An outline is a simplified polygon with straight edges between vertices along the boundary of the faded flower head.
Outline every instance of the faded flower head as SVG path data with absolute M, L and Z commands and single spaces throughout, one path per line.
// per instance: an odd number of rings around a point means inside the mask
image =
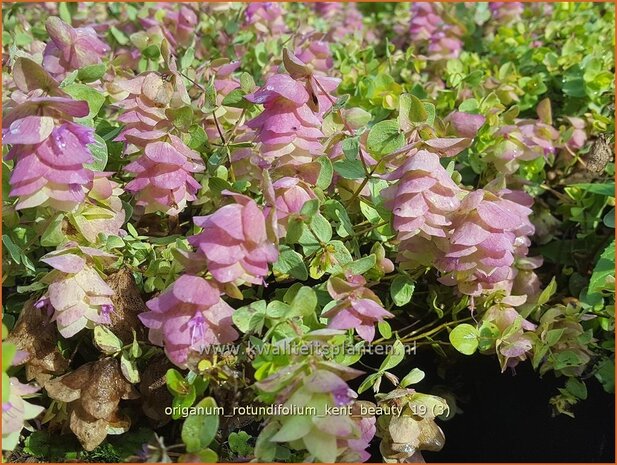
M 521 361 L 525 360 L 532 349 L 535 338 L 532 332 L 536 329 L 536 325 L 526 320 L 513 308 L 507 306 L 495 305 L 488 309 L 482 319 L 495 325 L 502 335 L 508 335 L 505 337 L 500 337 L 496 344 L 496 351 L 503 371 L 507 368 L 513 368 Z
M 253 26 L 258 33 L 262 35 L 279 35 L 288 30 L 283 17 L 283 10 L 280 4 L 276 2 L 250 2 L 245 11 L 245 20 L 246 24 Z
M 208 270 L 216 281 L 220 283 L 232 283 L 239 285 L 244 283 L 257 284 L 263 284 L 263 279 L 268 273 L 268 264 L 277 261 L 278 253 L 274 238 L 269 237 L 265 214 L 257 205 L 255 201 L 245 196 L 230 193 L 234 198 L 236 202 L 222 207 L 210 215 L 202 217 L 194 217 L 195 224 L 204 230 L 199 234 L 189 237 L 189 243 L 198 248 L 198 254 L 205 256 Z
M 159 30 L 172 47 L 172 48 L 189 46 L 195 34 L 198 18 L 194 10 L 188 5 L 180 5 L 179 8 L 175 5 L 164 2 L 158 2 L 151 6 L 156 9 L 151 17 L 140 18 L 140 21 L 143 26 L 152 30 Z M 159 14 L 164 11 L 164 15 Z
M 159 296 L 149 300 L 146 304 L 150 311 L 139 315 L 140 319 L 146 327 L 150 328 L 149 338 L 152 343 L 164 347 L 167 355 L 172 362 L 180 367 L 184 367 L 188 359 L 190 352 L 202 352 L 209 346 L 218 344 L 231 343 L 239 336 L 232 326 L 231 316 L 234 310 L 220 298 L 220 291 L 210 283 L 201 277 L 187 275 L 183 275 Z

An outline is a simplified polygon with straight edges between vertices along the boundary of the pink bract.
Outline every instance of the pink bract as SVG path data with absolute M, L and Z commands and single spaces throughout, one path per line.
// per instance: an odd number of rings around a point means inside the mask
M 204 279 L 196 276 L 184 275 L 179 278 L 164 292 L 146 303 L 150 311 L 139 315 L 140 319 L 146 327 L 150 328 L 149 338 L 152 343 L 164 347 L 167 355 L 172 362 L 180 367 L 184 367 L 190 352 L 202 352 L 211 345 L 230 343 L 237 339 L 238 334 L 232 326 L 231 316 L 234 310 L 220 298 L 220 290 Z
M 189 237 L 189 243 L 198 248 L 198 253 L 204 256 L 207 262 L 207 268 L 215 280 L 221 283 L 234 283 L 238 285 L 246 283 L 255 284 L 263 284 L 263 278 L 269 273 L 268 264 L 276 261 L 278 257 L 278 251 L 273 238 L 268 237 L 265 214 L 257 205 L 255 201 L 243 195 L 234 195 L 235 203 L 223 206 L 210 215 L 202 217 L 194 217 L 194 223 L 204 229 L 201 233 Z

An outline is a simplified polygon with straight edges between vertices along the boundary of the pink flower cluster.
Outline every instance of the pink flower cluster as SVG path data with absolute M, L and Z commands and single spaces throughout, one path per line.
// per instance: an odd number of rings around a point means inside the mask
M 173 49 L 180 47 L 188 47 L 193 39 L 198 21 L 197 15 L 190 5 L 184 4 L 178 8 L 174 5 L 163 2 L 157 2 L 152 6 L 153 10 L 152 17 L 148 17 L 140 18 L 140 22 L 149 32 L 159 29 L 167 40 Z M 164 15 L 160 21 L 155 19 L 160 11 L 164 11 Z
M 325 75 L 333 68 L 333 60 L 330 45 L 327 41 L 319 40 L 315 40 L 310 36 L 303 44 L 296 49 L 295 54 L 298 59 L 303 63 L 309 65 L 312 69 L 314 73 Z
M 317 198 L 311 187 L 305 182 L 297 178 L 288 177 L 284 177 L 273 183 L 275 195 L 275 202 L 276 216 L 278 224 L 278 231 L 279 237 L 285 236 L 290 215 L 299 213 L 306 201 Z
M 397 232 L 397 239 L 400 243 L 398 251 L 398 261 L 404 265 L 415 265 L 432 266 L 437 258 L 447 249 L 447 237 L 451 222 L 451 217 L 460 206 L 461 189 L 452 180 L 449 174 L 441 164 L 438 155 L 427 151 L 421 150 L 410 157 L 406 163 L 386 177 L 390 180 L 398 180 L 395 184 L 383 191 L 385 205 L 393 211 L 393 225 Z
M 275 238 L 269 237 L 265 214 L 257 205 L 255 201 L 246 196 L 225 192 L 234 196 L 236 202 L 222 207 L 210 215 L 202 217 L 194 217 L 195 224 L 204 230 L 199 234 L 189 237 L 189 243 L 198 249 L 198 254 L 205 258 L 208 270 L 216 281 L 220 283 L 232 283 L 239 285 L 246 283 L 257 284 L 263 284 L 263 279 L 268 273 L 268 264 L 276 261 L 278 257 L 278 250 L 275 244 Z
M 51 40 L 47 45 L 43 53 L 43 68 L 60 81 L 70 72 L 87 66 L 102 63 L 101 59 L 111 51 L 108 45 L 101 41 L 92 27 L 73 28 L 58 17 L 48 17 L 45 26 Z
M 323 147 L 320 140 L 325 136 L 321 130 L 321 121 L 315 114 L 308 105 L 310 95 L 302 84 L 286 74 L 278 74 L 269 78 L 264 86 L 253 93 L 246 96 L 249 101 L 264 105 L 264 110 L 259 116 L 247 122 L 247 126 L 256 131 L 260 145 L 260 154 L 262 159 L 271 164 L 275 171 L 279 172 L 281 176 L 288 175 L 293 176 L 298 174 L 314 184 L 317 176 L 312 169 L 307 173 L 306 165 L 312 163 L 315 158 L 323 153 Z
M 502 23 L 507 23 L 520 20 L 524 10 L 524 4 L 521 2 L 489 2 L 489 7 L 493 19 Z
M 191 352 L 202 352 L 211 345 L 229 343 L 237 339 L 238 334 L 233 327 L 231 317 L 234 310 L 221 299 L 219 290 L 205 279 L 196 276 L 184 275 L 179 278 L 165 291 L 159 296 L 149 300 L 146 304 L 150 311 L 138 315 L 143 324 L 150 329 L 149 338 L 153 344 L 163 346 L 168 357 L 175 365 L 184 368 Z
M 507 333 L 507 336 L 499 339 L 497 343 L 496 351 L 503 371 L 507 368 L 513 368 L 521 361 L 525 360 L 533 347 L 533 343 L 537 335 L 532 332 L 536 329 L 536 325 L 522 318 L 520 314 L 512 307 L 499 305 L 494 305 L 486 311 L 481 320 L 486 321 L 495 325 L 502 335 Z M 521 320 L 520 327 L 515 331 L 507 331 L 513 326 L 517 319 Z
M 393 213 L 393 222 L 399 244 L 397 260 L 404 268 L 435 267 L 442 273 L 440 281 L 448 285 L 457 285 L 460 292 L 473 296 L 479 295 L 497 289 L 504 289 L 508 294 L 513 291 L 532 295 L 537 292 L 538 280 L 532 270 L 540 265 L 539 261 L 526 258 L 534 228 L 529 219 L 532 201 L 531 197 L 521 192 L 505 189 L 497 190 L 497 186 L 487 185 L 485 190 L 465 191 L 456 185 L 441 164 L 436 154 L 422 150 L 412 155 L 408 162 L 386 177 L 397 182 L 382 192 L 386 203 Z
M 515 173 L 522 161 L 529 161 L 554 155 L 558 147 L 559 132 L 551 125 L 539 120 L 522 120 L 513 125 L 508 125 L 499 129 L 496 134 L 501 140 L 489 153 L 487 157 L 501 173 L 510 174 Z
M 287 407 L 291 405 L 298 406 L 312 405 L 317 409 L 318 416 L 275 416 L 270 421 L 277 425 L 277 432 L 267 440 L 274 442 L 285 442 L 297 450 L 305 450 L 309 453 L 308 460 L 328 463 L 339 462 L 363 462 L 371 458 L 367 449 L 376 432 L 375 417 L 356 417 L 345 414 L 326 415 L 326 408 L 351 405 L 357 397 L 356 393 L 348 387 L 346 380 L 356 378 L 362 372 L 330 362 L 318 363 L 307 374 L 299 364 L 291 365 L 289 370 L 293 374 L 292 385 L 282 382 L 280 371 L 256 384 L 259 389 L 266 392 L 278 392 L 276 403 Z
M 254 27 L 257 32 L 262 35 L 279 35 L 287 31 L 287 27 L 283 18 L 283 11 L 280 5 L 275 2 L 252 2 L 247 7 L 245 11 L 245 23 Z
M 110 324 L 110 313 L 115 310 L 111 298 L 114 292 L 106 283 L 94 266 L 92 258 L 107 259 L 115 256 L 89 247 L 76 246 L 68 243 L 68 247 L 49 253 L 40 260 L 55 269 L 44 277 L 43 281 L 49 283 L 47 293 L 36 302 L 35 307 L 53 312 L 52 321 L 56 321 L 58 330 L 63 337 L 67 338 L 76 334 L 84 328 L 92 328 L 97 324 Z
M 76 101 L 68 97 L 32 97 L 14 107 L 3 121 L 3 143 L 13 145 L 6 156 L 6 160 L 14 160 L 15 164 L 10 180 L 11 187 L 10 196 L 20 197 L 15 209 L 30 208 L 40 206 L 50 206 L 61 211 L 70 211 L 83 202 L 93 180 L 93 172 L 84 165 L 94 161 L 87 144 L 94 143 L 94 130 L 71 121 L 76 117 L 85 117 L 88 113 L 88 104 L 84 101 Z
M 528 218 L 532 209 L 485 190 L 479 189 L 466 195 L 452 222 L 452 227 L 449 238 L 450 246 L 444 257 L 437 262 L 437 267 L 444 273 L 440 281 L 445 284 L 456 285 L 463 294 L 476 295 L 507 285 L 511 288 L 511 282 L 514 277 L 513 268 L 517 246 L 524 243 L 535 230 Z
M 8 386 L 4 386 L 9 392 L 9 397 L 7 402 L 3 402 L 2 407 L 2 442 L 3 450 L 11 450 L 16 446 L 19 441 L 21 432 L 24 427 L 27 420 L 31 420 L 35 418 L 45 410 L 44 407 L 29 403 L 25 399 L 41 389 L 30 384 L 24 384 L 14 377 L 8 378 Z
M 375 324 L 394 316 L 384 309 L 379 297 L 372 291 L 366 287 L 366 280 L 361 276 L 348 276 L 344 279 L 337 277 L 331 277 L 326 286 L 330 295 L 336 301 L 336 305 L 323 313 L 322 317 L 329 319 L 328 327 L 335 329 L 354 329 L 361 338 L 369 342 L 373 341 L 375 334 Z
M 428 41 L 428 58 L 431 60 L 441 60 L 457 58 L 462 50 L 463 45 L 461 40 L 462 32 L 458 25 L 448 24 L 441 15 L 437 11 L 438 6 L 432 3 L 424 2 L 413 2 L 411 8 L 410 35 L 413 42 L 419 42 Z
M 364 27 L 362 14 L 358 9 L 356 3 L 318 2 L 312 4 L 318 15 L 322 18 L 326 19 L 330 28 L 328 34 L 329 40 L 340 40 L 349 35 L 366 34 L 366 39 L 370 40 L 375 37 L 372 31 L 365 31 Z
M 125 170 L 137 176 L 125 186 L 125 190 L 136 194 L 138 206 L 144 207 L 146 213 L 161 211 L 171 215 L 176 215 L 186 207 L 187 202 L 195 200 L 195 195 L 201 186 L 192 175 L 204 171 L 204 163 L 198 153 L 188 148 L 180 138 L 168 132 L 170 125 L 164 110 L 170 107 L 174 94 L 172 86 L 156 73 L 147 73 L 133 79 L 124 81 L 118 84 L 119 89 L 125 94 L 125 100 L 119 104 L 127 111 L 118 119 L 125 124 L 125 128 L 116 140 L 128 142 L 126 153 L 139 155 L 136 160 L 126 166 Z

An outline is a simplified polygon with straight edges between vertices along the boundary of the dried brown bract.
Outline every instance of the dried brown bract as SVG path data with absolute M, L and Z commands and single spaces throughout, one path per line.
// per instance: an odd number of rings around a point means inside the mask
M 47 381 L 55 376 L 65 373 L 68 368 L 68 362 L 64 357 L 58 347 L 59 334 L 56 327 L 44 310 L 35 308 L 33 298 L 25 303 L 23 309 L 17 322 L 7 339 L 8 343 L 15 344 L 18 350 L 23 351 L 27 354 L 21 361 L 25 364 L 27 381 L 35 380 L 40 386 L 44 386 Z
M 130 419 L 119 412 L 119 403 L 121 399 L 132 399 L 138 396 L 131 384 L 126 381 L 121 372 L 118 360 L 113 358 L 108 358 L 85 364 L 74 371 L 48 382 L 45 387 L 49 396 L 55 400 L 67 403 L 70 417 L 69 425 L 71 430 L 77 437 L 85 450 L 90 451 L 102 443 L 108 434 L 120 434 L 128 430 L 130 426 Z
M 133 338 L 132 329 L 136 331 L 138 340 L 143 340 L 145 336 L 144 328 L 137 315 L 148 310 L 143 300 L 137 287 L 131 271 L 126 268 L 123 268 L 108 277 L 108 284 L 114 291 L 114 296 L 111 298 L 114 305 L 114 311 L 110 314 L 111 322 L 108 328 L 126 344 L 132 343 Z
M 380 398 L 379 406 L 386 408 L 394 407 L 400 411 L 400 415 L 383 415 L 379 417 L 377 424 L 378 434 L 382 439 L 380 450 L 386 463 L 398 463 L 423 462 L 420 451 L 438 451 L 442 449 L 445 442 L 445 437 L 443 431 L 434 421 L 436 417 L 448 412 L 448 405 L 444 400 L 438 397 L 414 392 L 409 389 L 398 389 Z
M 157 427 L 161 426 L 169 422 L 171 418 L 164 413 L 166 407 L 171 406 L 172 402 L 172 396 L 169 391 L 166 384 L 166 371 L 174 366 L 164 355 L 160 355 L 153 358 L 148 364 L 141 376 L 142 380 L 139 386 L 139 390 L 142 398 L 142 408 L 145 414 L 154 421 Z

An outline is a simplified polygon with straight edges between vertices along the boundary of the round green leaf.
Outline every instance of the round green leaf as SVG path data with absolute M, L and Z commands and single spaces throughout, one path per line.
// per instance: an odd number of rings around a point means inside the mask
M 479 334 L 478 330 L 473 326 L 469 324 L 460 324 L 452 330 L 449 336 L 450 341 L 456 350 L 466 355 L 472 355 L 477 350 L 479 342 L 478 340 Z
M 187 452 L 192 453 L 196 453 L 207 448 L 214 438 L 218 429 L 219 423 L 219 416 L 213 413 L 217 406 L 215 401 L 212 397 L 208 397 L 201 400 L 196 406 L 196 414 L 188 416 L 184 422 L 181 433 L 182 439 L 186 446 Z
M 373 126 L 369 132 L 367 139 L 367 148 L 370 153 L 379 157 L 383 156 L 395 151 L 403 146 L 405 142 L 404 134 L 399 129 L 399 125 L 397 121 L 391 120 L 380 122 Z

